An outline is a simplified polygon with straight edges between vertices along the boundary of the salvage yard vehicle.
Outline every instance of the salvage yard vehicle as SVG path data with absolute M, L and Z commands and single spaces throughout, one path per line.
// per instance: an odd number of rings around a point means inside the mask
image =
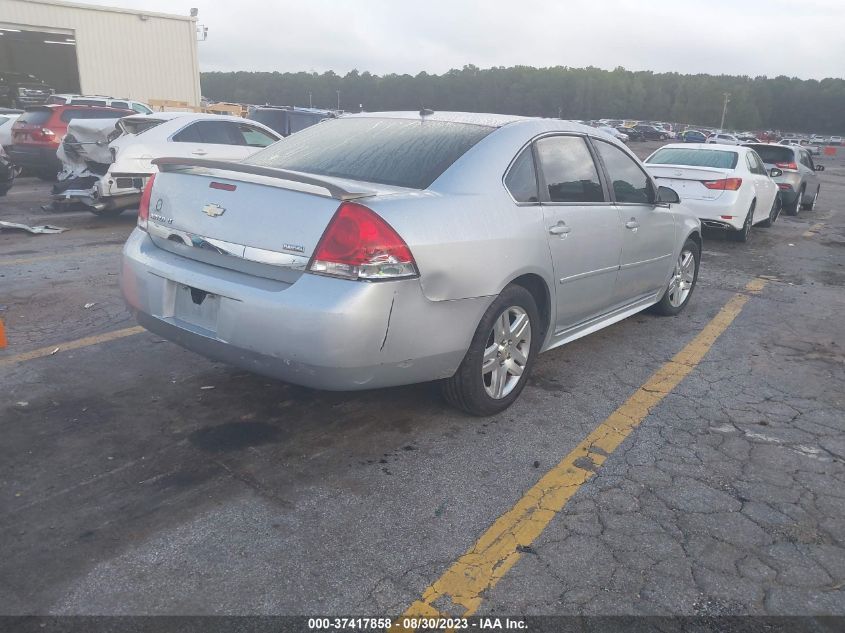
M 67 131 L 68 122 L 78 118 L 99 119 L 111 118 L 115 119 L 132 113 L 132 111 L 111 108 L 84 106 L 46 105 L 27 108 L 12 126 L 12 143 L 5 148 L 14 165 L 31 170 L 41 179 L 51 181 L 55 179 L 62 166 L 56 154 L 60 144 Z
M 784 211 L 790 215 L 797 215 L 800 209 L 810 210 L 814 209 L 820 190 L 820 181 L 816 173 L 824 170 L 824 166 L 815 164 L 812 157 L 806 148 L 793 145 L 769 144 L 750 144 L 746 146 L 755 151 L 762 159 L 767 169 L 777 169 L 782 173 L 772 177 L 779 189 Z
M 69 105 L 78 105 L 101 106 L 132 110 L 139 114 L 149 114 L 153 113 L 153 109 L 148 105 L 144 103 L 130 99 L 109 97 L 96 95 L 92 96 L 75 94 L 54 94 L 47 99 L 46 103 L 50 104 Z
M 490 415 L 506 409 L 519 396 L 538 354 L 588 334 L 650 307 L 662 315 L 677 315 L 688 302 L 696 284 L 701 250 L 700 222 L 683 209 L 674 190 L 657 187 L 640 162 L 623 144 L 592 128 L 561 120 L 427 111 L 358 114 L 327 121 L 286 138 L 239 163 L 185 156 L 155 160 L 159 173 L 150 178 L 142 196 L 137 226 L 124 246 L 121 285 L 128 306 L 143 326 L 191 350 L 296 384 L 328 390 L 356 390 L 440 380 L 446 400 L 471 414 Z
M 706 143 L 726 145 L 740 145 L 741 143 L 738 137 L 732 134 L 724 133 L 714 133 L 707 138 Z
M 29 106 L 42 105 L 54 91 L 42 80 L 32 75 L 19 73 L 0 71 L 0 106 L 22 109 Z
M 707 141 L 707 137 L 704 133 L 697 130 L 685 130 L 680 136 L 682 142 L 687 143 L 703 143 Z
M 727 229 L 732 239 L 743 242 L 747 241 L 752 225 L 771 226 L 776 220 L 780 211 L 778 188 L 758 155 L 750 147 L 703 144 L 669 144 L 655 151 L 645 162 L 646 168 L 659 184 L 670 187 L 676 191 L 686 207 L 692 211 L 705 227 Z M 779 168 L 771 175 L 779 175 Z
M 11 131 L 14 123 L 19 117 L 21 113 L 16 113 L 11 111 L 7 113 L 0 113 L 0 148 L 10 144 L 12 135 Z
M 619 140 L 624 143 L 628 142 L 630 138 L 628 134 L 621 132 L 615 128 L 608 126 L 600 126 L 596 128 Z
M 117 214 L 138 204 L 147 179 L 157 171 L 152 159 L 163 156 L 201 157 L 238 161 L 279 140 L 280 136 L 262 124 L 233 116 L 184 112 L 160 112 L 149 115 L 138 115 L 122 118 L 115 126 L 83 125 L 72 131 L 73 139 L 65 146 L 65 182 L 54 190 L 54 201 L 60 203 L 81 202 L 97 215 Z M 84 137 L 86 142 L 78 147 L 76 136 Z M 97 154 L 85 156 L 86 146 Z
M 8 191 L 12 188 L 17 172 L 15 167 L 8 158 L 0 146 L 0 197 L 5 196 Z
M 652 125 L 643 124 L 639 124 L 632 127 L 637 131 L 643 135 L 646 140 L 665 140 L 669 138 L 669 133 L 665 130 Z
M 833 135 L 828 138 L 827 144 L 833 146 L 837 146 L 842 145 L 842 137 L 837 135 Z

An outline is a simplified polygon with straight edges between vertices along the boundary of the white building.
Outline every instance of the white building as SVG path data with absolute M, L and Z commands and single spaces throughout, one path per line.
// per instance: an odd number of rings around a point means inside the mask
M 0 0 L 0 72 L 33 74 L 59 92 L 77 92 L 127 98 L 148 102 L 152 100 L 172 100 L 198 106 L 200 101 L 200 86 L 197 50 L 197 26 L 195 17 L 165 14 L 52 0 Z

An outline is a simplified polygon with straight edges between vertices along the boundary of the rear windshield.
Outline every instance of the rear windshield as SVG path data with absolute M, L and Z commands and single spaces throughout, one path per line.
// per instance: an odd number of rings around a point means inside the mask
M 35 110 L 27 111 L 18 118 L 18 122 L 29 124 L 38 125 L 43 124 L 49 120 L 51 116 L 51 111 L 48 109 Z
M 119 111 L 114 109 L 86 107 L 78 109 L 68 109 L 63 112 L 60 117 L 63 122 L 68 122 L 74 119 L 97 119 L 120 118 L 125 116 L 129 113 Z
M 764 144 L 751 144 L 747 146 L 750 147 L 760 156 L 764 163 L 773 164 L 780 162 L 790 162 L 794 161 L 794 151 L 788 147 Z
M 736 167 L 738 160 L 737 152 L 720 150 L 675 148 L 665 148 L 657 151 L 646 162 L 650 164 L 660 164 L 694 166 L 719 168 L 724 169 L 732 169 Z
M 487 126 L 449 122 L 370 118 L 342 118 L 321 123 L 293 135 L 246 159 L 247 163 L 308 173 L 418 189 L 425 189 L 462 155 L 496 128 Z

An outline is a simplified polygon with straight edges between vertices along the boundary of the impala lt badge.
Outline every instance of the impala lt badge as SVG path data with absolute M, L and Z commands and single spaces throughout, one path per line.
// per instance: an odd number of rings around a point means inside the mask
M 225 209 L 219 205 L 213 203 L 209 203 L 202 208 L 202 212 L 209 216 L 213 218 L 218 217 L 225 213 Z

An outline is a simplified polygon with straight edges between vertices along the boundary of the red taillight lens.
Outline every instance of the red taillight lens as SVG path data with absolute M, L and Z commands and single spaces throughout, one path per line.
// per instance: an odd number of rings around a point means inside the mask
M 42 141 L 47 142 L 51 141 L 55 139 L 55 133 L 51 130 L 47 128 L 41 128 L 30 133 L 33 140 L 38 141 Z
M 372 210 L 358 203 L 344 202 L 338 209 L 323 234 L 314 252 L 308 268 L 311 272 L 351 279 L 364 279 L 371 280 L 404 278 L 418 275 L 416 265 L 408 246 L 393 228 Z
M 779 162 L 774 165 L 781 170 L 788 170 L 797 171 L 798 169 L 796 162 Z
M 729 178 L 713 181 L 702 181 L 702 184 L 707 188 L 713 190 L 722 190 L 737 191 L 741 186 L 742 182 L 742 178 Z
M 146 232 L 149 217 L 151 194 L 155 178 L 155 174 L 152 174 L 147 181 L 140 199 L 137 226 Z

